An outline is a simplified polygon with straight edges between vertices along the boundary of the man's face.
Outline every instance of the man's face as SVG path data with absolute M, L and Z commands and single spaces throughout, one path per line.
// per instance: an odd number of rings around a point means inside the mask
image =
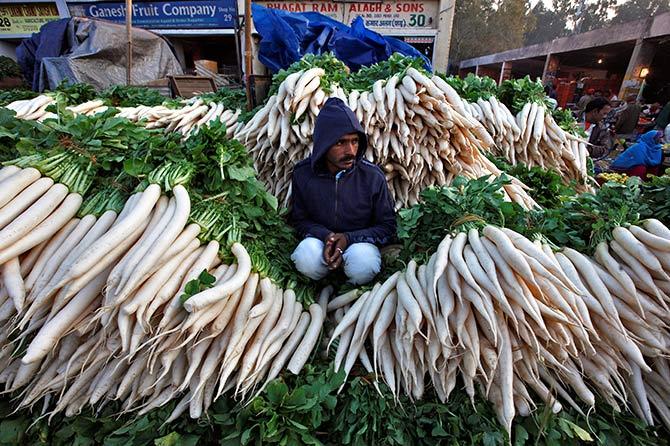
M 607 105 L 605 105 L 602 109 L 598 110 L 593 110 L 590 114 L 589 122 L 594 123 L 594 124 L 599 122 L 603 120 L 607 114 L 611 111 L 611 106 Z
M 352 167 L 358 151 L 359 137 L 358 133 L 351 133 L 342 136 L 328 151 L 326 155 L 326 159 L 330 167 L 334 168 L 333 171 L 339 171 L 348 169 Z

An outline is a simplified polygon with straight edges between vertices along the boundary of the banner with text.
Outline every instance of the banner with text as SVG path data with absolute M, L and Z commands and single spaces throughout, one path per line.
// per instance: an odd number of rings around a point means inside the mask
M 349 26 L 356 17 L 360 16 L 364 19 L 366 27 L 373 29 L 437 29 L 438 0 L 381 0 L 377 2 L 343 3 L 330 0 L 259 0 L 254 2 L 266 7 L 293 12 L 317 12 L 328 16 Z
M 41 26 L 50 21 L 60 19 L 59 13 L 55 3 L 43 2 L 45 3 L 0 4 L 0 35 L 31 34 L 39 31 Z
M 194 1 L 188 0 L 186 1 L 168 1 L 134 2 L 132 9 L 132 18 L 133 26 L 152 29 L 230 29 L 235 27 L 235 20 L 237 13 L 237 0 L 206 0 Z M 116 22 L 124 23 L 126 7 L 124 2 L 89 2 L 85 3 L 69 3 L 68 7 L 72 16 L 81 16 L 108 20 Z

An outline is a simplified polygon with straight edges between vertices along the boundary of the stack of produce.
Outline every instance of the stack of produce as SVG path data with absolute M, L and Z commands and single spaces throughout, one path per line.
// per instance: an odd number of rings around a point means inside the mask
M 417 203 L 420 191 L 431 185 L 449 184 L 457 174 L 473 178 L 489 174 L 497 176 L 501 173 L 482 155 L 494 143 L 482 125 L 468 115 L 459 96 L 441 77 L 422 74 L 421 61 L 408 59 L 394 55 L 387 61 L 361 70 L 347 77 L 344 64 L 329 56 L 300 61 L 276 78 L 277 91 L 246 125 L 234 135 L 245 144 L 254 158 L 259 177 L 284 204 L 288 203 L 293 165 L 311 153 L 314 123 L 321 107 L 329 97 L 338 97 L 347 103 L 361 122 L 368 137 L 368 149 L 364 156 L 384 169 L 397 208 Z M 519 181 L 504 186 L 509 199 L 529 208 L 536 206 Z
M 666 322 L 670 288 L 670 231 L 659 221 L 640 218 L 650 213 L 640 201 L 640 188 L 607 182 L 598 193 L 563 198 L 558 208 L 527 212 L 503 201 L 499 181 L 457 179 L 452 187 L 428 189 L 422 193 L 422 204 L 400 212 L 399 234 L 404 244 L 399 260 L 390 266 L 390 274 L 357 299 L 358 291 L 336 297 L 328 306 L 338 324 L 330 340 L 337 342 L 335 366 L 348 374 L 357 360 L 395 392 L 417 399 L 423 396 L 426 375 L 441 400 L 446 400 L 460 379 L 472 399 L 476 389 L 493 403 L 501 423 L 509 429 L 514 414 L 527 415 L 540 400 L 557 412 L 565 403 L 582 412 L 575 396 L 591 407 L 597 395 L 618 411 L 632 404 L 633 412 L 648 423 L 670 421 L 667 416 L 670 399 L 660 385 L 669 370 L 670 334 Z M 567 248 L 557 250 L 540 236 L 567 242 L 592 256 Z
M 186 101 L 163 103 L 165 99 L 157 91 L 139 87 L 122 87 L 116 86 L 102 92 L 97 99 L 93 99 L 65 107 L 69 112 L 90 116 L 107 111 L 111 107 L 117 108 L 119 116 L 135 122 L 142 121 L 149 129 L 164 128 L 166 132 L 178 132 L 185 136 L 191 135 L 204 125 L 209 126 L 215 119 L 225 124 L 228 130 L 226 136 L 231 137 L 237 125 L 241 112 L 239 93 L 223 89 L 217 93 L 202 95 Z M 30 99 L 18 100 L 6 105 L 7 108 L 16 112 L 16 117 L 21 119 L 43 121 L 50 118 L 58 118 L 57 114 L 46 109 L 55 104 L 63 97 L 63 90 L 58 90 L 54 93 L 46 93 Z
M 0 170 L 0 262 L 3 266 L 0 293 L 0 380 L 9 392 L 22 391 L 18 407 L 30 407 L 42 400 L 44 412 L 74 415 L 85 407 L 120 400 L 125 411 L 138 410 L 145 412 L 179 398 L 174 417 L 188 410 L 197 419 L 217 397 L 234 387 L 237 395 L 249 396 L 285 368 L 298 374 L 315 346 L 323 321 L 326 295 L 304 312 L 301 301 L 306 291 L 297 289 L 291 275 L 276 271 L 291 262 L 287 254 L 277 254 L 275 245 L 289 246 L 294 242 L 290 230 L 282 226 L 271 199 L 254 178 L 251 162 L 239 143 L 225 140 L 226 128 L 220 123 L 202 129 L 184 144 L 178 137 L 138 127 L 110 111 L 94 117 L 79 116 L 58 124 L 49 120 L 36 138 L 23 137 L 30 143 L 17 148 L 21 156 Z M 277 241 L 266 242 L 267 232 Z M 263 276 L 282 276 L 275 281 Z
M 134 107 L 119 108 L 119 116 L 137 122 L 142 121 L 149 129 L 164 128 L 166 132 L 179 132 L 186 136 L 197 131 L 200 127 L 209 125 L 217 119 L 227 127 L 226 137 L 231 137 L 237 126 L 237 122 L 241 113 L 241 109 L 231 110 L 226 109 L 223 103 L 210 102 L 206 103 L 201 98 L 190 102 L 182 108 L 174 109 L 161 105 L 150 107 L 141 105 Z
M 652 426 L 656 420 L 670 425 L 670 399 L 664 384 L 669 377 L 670 331 L 663 319 L 667 316 L 670 287 L 670 231 L 658 221 L 648 220 L 643 227 L 616 228 L 611 243 L 602 242 L 595 254 L 597 262 L 570 248 L 554 253 L 548 244 L 536 244 L 514 231 L 486 225 L 481 234 L 475 229 L 445 237 L 426 265 L 411 261 L 405 271 L 398 271 L 347 306 L 356 297 L 353 292 L 336 298 L 328 305 L 339 321 L 332 338 L 340 337 L 334 366 L 349 372 L 357 359 L 383 380 L 396 395 L 399 391 L 419 400 L 423 394 L 427 375 L 441 400 L 446 402 L 460 375 L 470 397 L 474 399 L 476 385 L 494 405 L 501 423 L 510 431 L 514 414 L 527 416 L 537 404 L 530 391 L 556 412 L 562 408 L 551 390 L 558 392 L 559 400 L 581 410 L 573 399 L 575 395 L 588 406 L 594 406 L 596 394 L 617 410 L 628 403 L 639 417 Z
M 57 115 L 51 112 L 47 111 L 47 106 L 48 107 L 56 102 L 55 98 L 50 95 L 43 94 L 33 98 L 18 100 L 6 105 L 5 107 L 16 112 L 16 117 L 22 119 L 42 121 L 46 119 L 58 117 Z
M 551 110 L 541 82 L 532 82 L 528 77 L 522 79 L 505 81 L 499 88 L 491 78 L 469 75 L 463 79 L 451 77 L 445 79 L 464 98 L 466 110 L 476 119 L 483 124 L 495 141 L 495 145 L 490 147 L 492 153 L 497 156 L 502 156 L 511 164 L 522 163 L 531 168 L 537 166 L 556 170 L 568 181 L 576 181 L 584 190 L 588 189 L 589 174 L 587 164 L 588 153 L 586 143 L 569 111 L 561 110 Z

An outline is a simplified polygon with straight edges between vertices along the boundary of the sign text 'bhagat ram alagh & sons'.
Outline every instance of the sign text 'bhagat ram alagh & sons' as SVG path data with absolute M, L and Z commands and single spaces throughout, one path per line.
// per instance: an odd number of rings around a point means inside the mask
M 135 3 L 132 8 L 133 24 L 136 26 L 153 29 L 198 28 L 206 29 L 227 28 L 233 28 L 237 11 L 236 0 L 224 0 L 202 1 L 162 1 Z M 119 2 L 107 3 L 89 2 L 85 3 L 69 3 L 70 14 L 102 19 L 118 22 L 125 22 L 126 3 Z
M 267 7 L 294 12 L 318 12 L 349 25 L 356 17 L 361 16 L 364 20 L 367 27 L 375 29 L 386 29 L 395 28 L 416 29 L 437 28 L 438 0 L 387 0 L 376 3 L 342 3 L 329 0 L 305 0 L 301 1 L 281 0 L 261 0 L 256 2 Z

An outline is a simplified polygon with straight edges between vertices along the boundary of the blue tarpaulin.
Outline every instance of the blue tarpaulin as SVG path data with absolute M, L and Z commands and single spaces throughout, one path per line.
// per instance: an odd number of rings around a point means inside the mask
M 368 66 L 387 59 L 395 52 L 408 56 L 421 57 L 425 62 L 426 68 L 431 70 L 431 65 L 427 58 L 412 46 L 398 39 L 381 35 L 365 27 L 362 17 L 357 17 L 350 27 L 327 16 L 315 12 L 293 13 L 264 7 L 254 3 L 252 7 L 252 11 L 255 28 L 262 38 L 259 50 L 259 60 L 273 72 L 285 69 L 308 53 L 317 54 L 331 52 L 354 71 L 363 66 Z

